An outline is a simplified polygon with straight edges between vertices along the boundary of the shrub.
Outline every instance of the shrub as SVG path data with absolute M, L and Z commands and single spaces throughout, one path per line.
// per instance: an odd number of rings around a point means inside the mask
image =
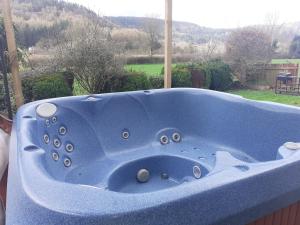
M 176 65 L 172 70 L 172 87 L 191 87 L 204 88 L 208 88 L 212 90 L 224 91 L 229 89 L 233 83 L 233 76 L 229 66 L 220 60 L 212 60 L 207 62 L 198 64 L 186 64 Z M 165 73 L 163 67 L 161 74 Z
M 33 95 L 33 91 L 32 91 L 34 84 L 34 80 L 38 78 L 35 77 L 24 77 L 22 80 L 22 89 L 24 97 L 24 102 L 27 103 L 33 101 L 34 101 Z
M 63 36 L 57 41 L 61 44 L 57 45 L 56 57 L 58 64 L 61 68 L 65 68 L 73 73 L 80 86 L 90 94 L 102 93 L 107 85 L 115 74 L 119 74 L 123 73 L 123 61 L 118 56 L 123 52 L 120 44 L 113 41 L 111 37 L 110 30 L 105 28 L 102 22 L 94 20 L 92 21 L 89 20 L 74 24 L 65 31 Z
M 5 96 L 4 85 L 1 79 L 0 82 L 0 110 L 1 112 L 6 111 L 6 107 Z
M 71 90 L 66 82 L 64 77 L 62 73 L 56 73 L 58 74 L 47 75 L 43 75 L 31 77 L 27 77 L 23 79 L 22 83 L 25 102 L 29 102 L 37 100 L 52 98 L 59 97 L 69 96 L 72 95 L 72 90 Z
M 192 76 L 191 71 L 188 65 L 189 64 L 177 64 L 176 66 L 172 68 L 172 87 L 192 87 Z M 161 74 L 164 74 L 164 68 L 162 68 Z
M 210 84 L 211 76 L 210 78 L 210 73 L 206 71 L 207 67 L 206 68 L 206 64 L 177 64 L 172 70 L 172 87 L 186 87 L 205 88 L 209 88 Z M 161 72 L 161 74 L 164 74 L 164 67 Z
M 229 66 L 229 65 L 220 60 L 211 60 L 213 61 L 209 61 L 205 67 L 206 72 L 211 78 L 209 89 L 214 90 L 221 91 L 225 91 L 229 89 L 232 86 L 233 82 L 233 75 Z
M 188 66 L 183 64 L 181 65 L 176 65 L 172 70 L 172 87 L 192 87 L 192 77 L 191 72 Z
M 150 89 L 160 89 L 164 87 L 164 80 L 163 76 L 151 76 L 150 78 L 149 76 Z
M 130 91 L 141 90 L 154 89 L 158 89 L 163 88 L 164 82 L 163 77 L 161 76 L 152 76 L 148 77 L 145 73 L 140 72 L 128 71 L 125 75 L 119 76 L 121 75 L 116 75 L 112 77 L 105 87 L 105 92 L 109 93 L 110 92 Z
M 228 65 L 224 63 L 220 60 L 214 60 L 205 63 L 199 64 L 186 64 L 176 65 L 172 70 L 172 87 L 186 87 L 209 88 L 213 90 L 217 90 L 222 91 L 226 90 L 230 88 L 233 82 L 233 77 L 230 69 Z M 124 75 L 114 74 L 105 84 L 103 92 L 109 92 L 132 91 L 138 90 L 157 89 L 163 88 L 164 84 L 164 80 L 163 76 L 152 76 L 148 77 L 145 73 L 132 71 L 127 71 Z M 164 73 L 164 69 L 162 69 L 162 74 Z
M 145 73 L 135 72 L 126 73 L 122 79 L 124 80 L 122 82 L 123 84 L 121 88 L 121 91 L 130 91 L 141 90 L 145 90 L 149 89 L 150 85 L 149 80 Z
M 123 91 L 122 89 L 126 80 L 127 76 L 126 75 L 114 74 L 110 79 L 110 80 L 106 82 L 105 87 L 104 85 L 103 93 L 119 92 Z
M 210 74 L 207 70 L 207 64 L 205 63 L 201 64 L 189 64 L 188 66 L 190 73 L 191 71 L 192 86 L 195 88 L 209 88 L 211 83 L 211 78 Z
M 74 82 L 74 74 L 72 72 L 68 71 L 64 71 L 62 74 L 65 82 L 68 86 L 70 90 L 73 90 Z

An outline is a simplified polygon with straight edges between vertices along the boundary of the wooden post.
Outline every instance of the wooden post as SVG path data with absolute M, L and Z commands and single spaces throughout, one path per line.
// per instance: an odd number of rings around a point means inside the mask
M 11 70 L 13 85 L 14 95 L 15 93 L 16 106 L 19 107 L 24 103 L 24 100 L 22 92 L 22 87 L 21 80 L 19 76 L 19 67 L 17 55 L 17 50 L 15 38 L 14 29 L 12 21 L 11 9 L 9 0 L 2 0 L 3 10 L 4 23 L 6 35 L 8 49 L 9 55 L 9 60 L 11 68 Z
M 297 72 L 296 70 L 297 74 L 297 78 L 300 78 L 300 68 L 298 63 L 297 65 Z
M 172 0 L 165 0 L 165 62 L 164 81 L 164 88 L 171 88 L 172 78 L 172 32 Z

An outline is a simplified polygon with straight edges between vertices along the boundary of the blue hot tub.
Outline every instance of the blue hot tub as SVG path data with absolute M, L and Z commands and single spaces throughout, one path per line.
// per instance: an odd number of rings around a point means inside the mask
M 199 225 L 222 224 L 226 225 L 245 224 L 271 212 L 300 200 L 300 108 L 276 104 L 251 101 L 233 95 L 198 89 L 173 89 L 168 90 L 145 91 L 52 99 L 27 104 L 19 110 L 15 119 L 11 140 L 7 212 L 7 225 L 172 225 Z

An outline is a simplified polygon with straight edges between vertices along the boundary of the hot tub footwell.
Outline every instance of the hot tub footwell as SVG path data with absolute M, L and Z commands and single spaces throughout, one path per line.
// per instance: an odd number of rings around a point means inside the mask
M 300 223 L 300 201 L 298 202 L 293 204 L 287 207 L 274 212 L 274 213 L 271 214 L 261 218 L 247 225 L 299 225 Z

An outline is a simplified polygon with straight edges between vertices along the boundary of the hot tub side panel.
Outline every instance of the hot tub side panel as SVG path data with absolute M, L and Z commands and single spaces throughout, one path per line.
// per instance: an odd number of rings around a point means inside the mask
M 300 223 L 300 202 L 297 202 L 287 207 L 277 211 L 273 213 L 259 219 L 247 225 L 299 225 Z

